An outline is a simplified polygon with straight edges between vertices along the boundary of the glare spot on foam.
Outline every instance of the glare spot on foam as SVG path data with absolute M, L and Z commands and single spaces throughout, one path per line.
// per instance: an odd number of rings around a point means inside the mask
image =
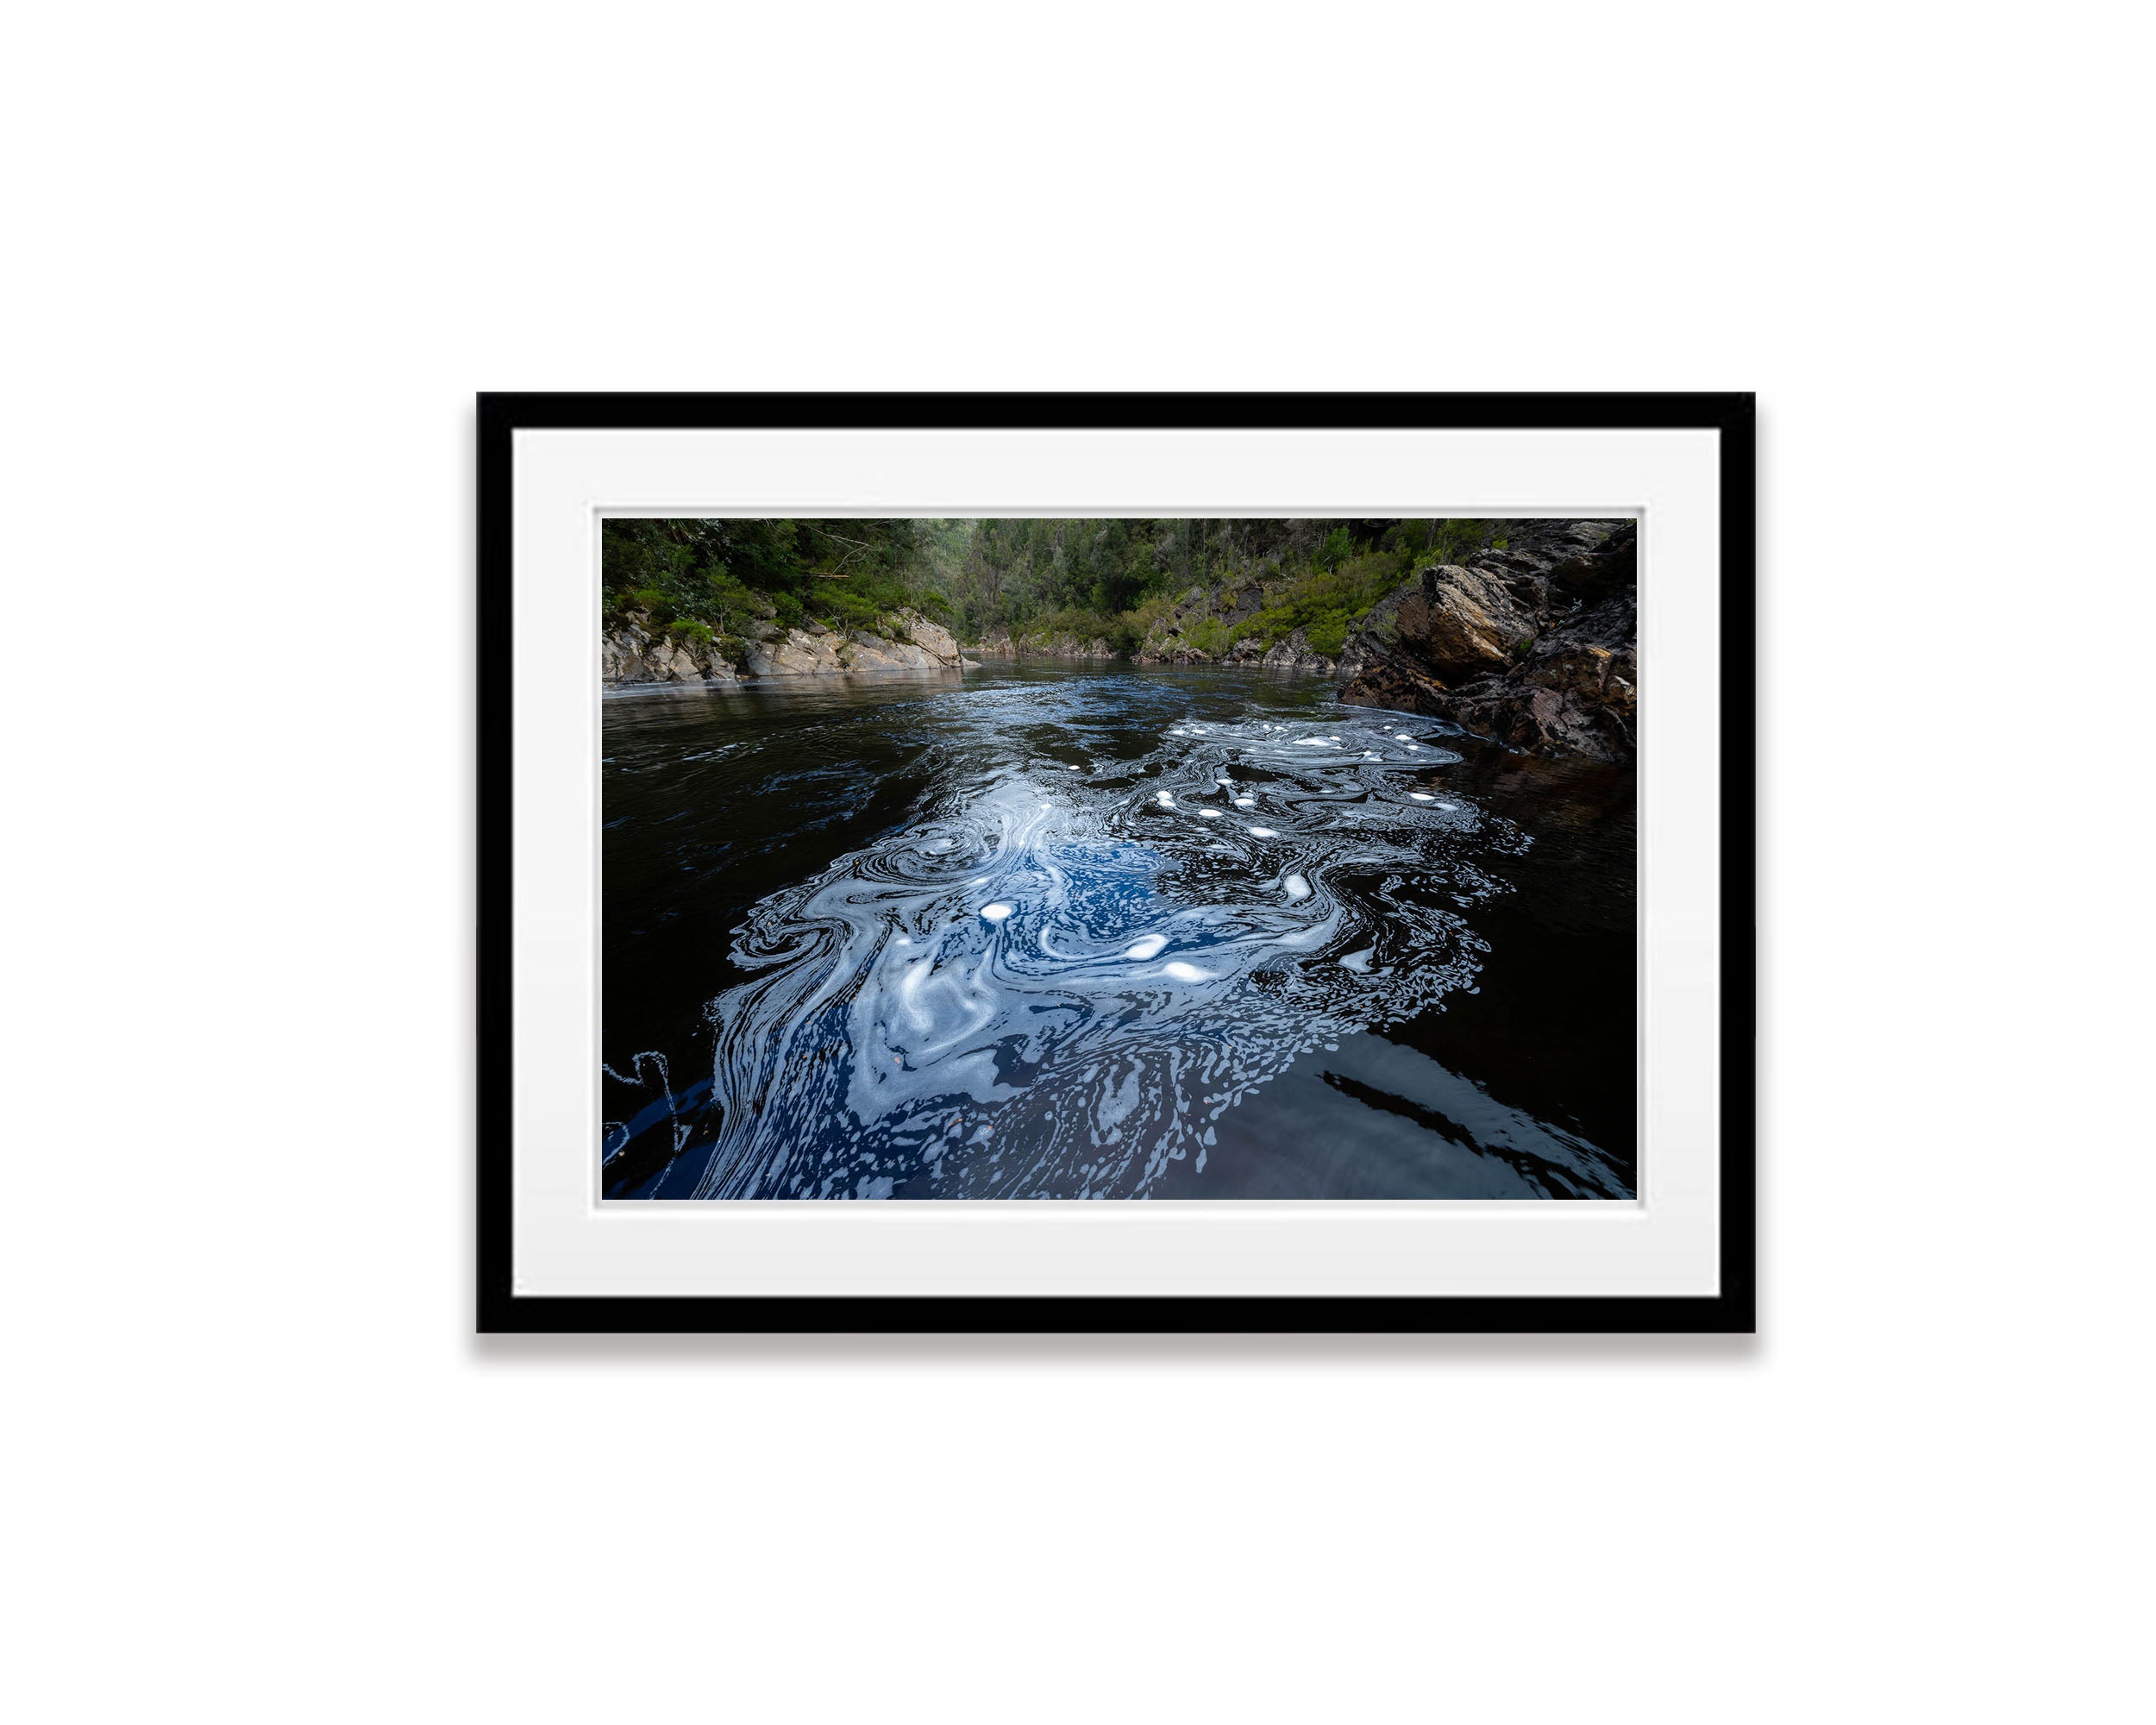
M 1200 811 L 1200 818 L 1207 819 L 1218 819 L 1222 818 L 1220 811 L 1210 808 L 1206 808 Z
M 1124 957 L 1137 960 L 1148 960 L 1156 956 L 1167 944 L 1166 938 L 1156 933 L 1142 937 L 1125 950 Z
M 1431 794 L 1420 793 L 1407 793 L 1413 800 L 1422 802 L 1431 802 L 1436 800 Z
M 1178 981 L 1193 982 L 1209 980 L 1210 974 L 1188 963 L 1175 960 L 1163 966 L 1163 974 Z
M 1156 801 L 1161 807 L 1174 807 L 1174 799 L 1170 793 L 1163 789 L 1156 792 Z
M 1276 831 L 1272 829 L 1258 826 L 1252 826 L 1245 829 L 1250 835 L 1262 838 L 1270 838 L 1277 837 Z
M 1255 797 L 1244 796 L 1234 799 L 1235 805 L 1239 807 L 1250 807 L 1255 806 Z
M 1306 879 L 1299 874 L 1292 874 L 1284 878 L 1282 885 L 1290 900 L 1299 900 L 1309 895 L 1311 889 Z
M 1013 913 L 1014 906 L 1003 903 L 993 903 L 982 907 L 979 914 L 992 923 L 1001 923 Z

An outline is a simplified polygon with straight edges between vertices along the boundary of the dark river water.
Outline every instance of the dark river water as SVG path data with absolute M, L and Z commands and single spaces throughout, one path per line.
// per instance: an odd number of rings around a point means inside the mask
M 1628 769 L 1537 761 L 1482 744 L 1437 721 L 1338 704 L 1330 681 L 1214 669 L 1026 668 L 608 694 L 604 704 L 604 1194 L 609 1197 L 1628 1198 L 1635 1184 L 1634 788 Z

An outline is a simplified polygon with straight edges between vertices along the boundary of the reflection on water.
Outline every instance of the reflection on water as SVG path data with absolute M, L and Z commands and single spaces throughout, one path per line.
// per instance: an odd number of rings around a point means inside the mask
M 791 689 L 619 695 L 606 702 L 606 1113 L 602 1182 L 609 1195 L 675 1197 L 1623 1196 L 1631 1193 L 1629 1145 L 1614 1152 L 1569 1124 L 1506 1103 L 1397 1035 L 1438 1019 L 1497 961 L 1483 913 L 1519 894 L 1535 835 L 1479 791 L 1445 726 L 1332 703 L 1330 686 L 1242 673 L 1018 672 Z

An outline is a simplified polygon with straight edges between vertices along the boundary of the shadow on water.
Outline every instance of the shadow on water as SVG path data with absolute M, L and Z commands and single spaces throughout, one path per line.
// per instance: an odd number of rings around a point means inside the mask
M 1429 720 L 1338 706 L 1330 682 L 1241 672 L 1029 668 L 761 687 L 620 693 L 605 702 L 605 1192 L 610 1196 L 1595 1197 L 1634 1189 L 1633 784 L 1629 771 L 1509 755 Z

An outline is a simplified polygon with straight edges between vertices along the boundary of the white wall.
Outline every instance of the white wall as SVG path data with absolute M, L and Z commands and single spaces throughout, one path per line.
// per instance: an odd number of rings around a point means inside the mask
M 22 1719 L 1514 1719 L 2117 1718 L 2146 1697 L 2147 1114 L 2128 1082 L 2145 1059 L 2147 584 L 2146 228 L 2145 111 L 2123 8 L 1838 6 L 1089 9 L 53 7 L 10 24 L 4 332 L 11 733 L 6 1576 L 0 1696 Z M 507 388 L 968 387 L 1758 388 L 1765 644 L 1764 1336 L 1758 1342 L 477 1343 L 468 1333 L 471 392 Z

